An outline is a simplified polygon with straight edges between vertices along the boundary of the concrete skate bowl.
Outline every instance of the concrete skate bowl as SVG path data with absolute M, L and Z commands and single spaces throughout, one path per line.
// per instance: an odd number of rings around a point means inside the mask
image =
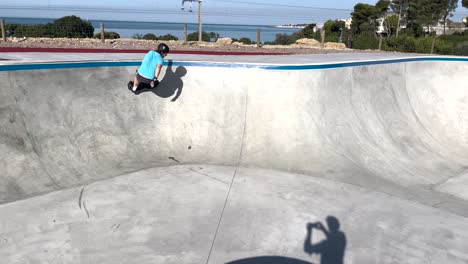
M 35 199 L 47 199 L 39 203 L 45 206 L 53 199 L 66 199 L 56 192 L 74 192 L 79 209 L 83 209 L 83 194 L 105 192 L 106 181 L 115 182 L 120 178 L 130 182 L 148 171 L 167 180 L 181 180 L 166 189 L 167 193 L 175 192 L 183 186 L 185 193 L 196 182 L 185 173 L 192 173 L 221 184 L 217 201 L 197 205 L 199 210 L 212 205 L 216 210 L 203 244 L 210 249 L 211 263 L 223 263 L 265 255 L 287 255 L 317 263 L 301 251 L 306 222 L 324 219 L 327 214 L 337 215 L 348 238 L 346 258 L 361 263 L 391 263 L 395 250 L 404 255 L 395 261 L 417 260 L 429 252 L 434 260 L 461 263 L 468 260 L 465 251 L 468 209 L 468 60 L 464 58 L 419 57 L 388 60 L 322 64 L 280 65 L 176 61 L 166 68 L 160 86 L 154 91 L 145 90 L 135 95 L 125 87 L 136 69 L 136 62 L 97 62 L 1 66 L 0 129 L 1 180 L 0 200 L 10 211 L 18 203 L 25 208 L 38 207 L 24 204 Z M 207 253 L 197 253 L 171 258 L 165 253 L 158 252 L 166 257 L 160 263 L 205 263 Z M 103 249 L 93 260 L 103 263 L 112 253 Z M 83 222 L 97 217 L 88 204 Z M 192 197 L 214 191 L 207 184 L 199 192 L 191 193 Z M 113 185 L 115 193 L 124 193 L 130 189 Z M 267 216 L 268 224 L 259 220 L 259 212 Z M 375 229 L 365 231 L 370 218 Z M 1 255 L 13 258 L 10 251 L 0 251 Z M 3 221 L 20 221 L 21 215 Z M 410 246 L 417 252 L 401 252 Z M 263 235 L 250 237 L 256 230 Z M 243 229 L 232 218 L 244 223 Z M 95 240 L 94 251 L 101 245 Z M 279 228 L 281 234 L 272 235 Z M 295 234 L 283 238 L 284 233 Z M 137 263 L 150 263 L 142 259 Z

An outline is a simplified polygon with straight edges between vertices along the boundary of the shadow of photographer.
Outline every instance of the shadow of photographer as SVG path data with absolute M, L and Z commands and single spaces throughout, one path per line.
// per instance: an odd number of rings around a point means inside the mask
M 306 227 L 307 229 L 307 233 L 306 238 L 304 242 L 304 251 L 310 255 L 315 254 L 319 254 L 321 258 L 320 264 L 344 264 L 344 256 L 346 245 L 346 237 L 344 232 L 340 230 L 340 224 L 337 218 L 333 216 L 328 216 L 326 219 L 328 229 L 320 222 L 312 223 L 308 223 Z M 319 242 L 314 244 L 312 243 L 313 229 L 323 232 L 325 235 L 325 239 Z
M 344 264 L 344 255 L 346 247 L 346 237 L 344 232 L 340 230 L 340 224 L 337 218 L 333 216 L 328 216 L 326 219 L 326 226 L 320 222 L 310 223 L 306 225 L 307 232 L 305 241 L 304 242 L 304 252 L 310 255 L 315 254 L 320 255 L 320 264 Z M 313 264 L 312 262 L 285 256 L 257 256 L 228 262 L 225 264 Z M 313 233 L 313 229 L 323 232 L 325 236 L 325 239 L 317 243 L 312 243 Z

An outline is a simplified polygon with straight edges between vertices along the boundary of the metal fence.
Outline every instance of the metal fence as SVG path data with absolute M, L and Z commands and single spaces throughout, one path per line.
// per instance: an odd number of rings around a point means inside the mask
M 42 37 L 51 38 L 97 38 L 105 42 L 105 39 L 111 39 L 120 38 L 120 35 L 116 32 L 109 32 L 105 31 L 105 23 L 101 22 L 96 33 L 95 29 L 91 22 L 78 20 L 72 21 L 62 21 L 58 20 L 45 24 L 38 24 L 30 25 L 24 24 L 6 23 L 5 19 L 1 19 L 2 40 L 6 42 L 8 37 L 14 37 L 21 38 L 25 37 L 38 38 Z M 203 34 L 197 32 L 196 37 L 192 36 L 195 32 L 189 35 L 188 32 L 187 24 L 183 24 L 183 39 L 185 42 L 189 40 L 207 41 L 211 41 L 218 38 L 219 35 L 214 32 L 202 32 Z M 154 34 L 150 33 L 146 34 L 134 34 L 133 38 L 144 39 L 157 40 Z M 257 48 L 261 46 L 261 30 L 257 28 L 256 39 Z M 165 37 L 177 37 L 169 35 Z M 147 34 L 148 38 L 145 37 Z

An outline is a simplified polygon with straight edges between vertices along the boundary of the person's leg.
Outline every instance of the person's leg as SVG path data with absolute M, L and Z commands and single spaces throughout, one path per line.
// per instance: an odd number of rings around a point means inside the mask
M 132 90 L 134 92 L 136 91 L 139 85 L 139 81 L 138 80 L 137 75 L 135 75 L 134 82 Z

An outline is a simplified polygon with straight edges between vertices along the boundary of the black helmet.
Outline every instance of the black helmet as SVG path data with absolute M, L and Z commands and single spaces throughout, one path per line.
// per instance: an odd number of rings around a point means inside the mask
M 170 49 L 169 48 L 166 44 L 162 43 L 160 44 L 159 44 L 157 48 L 157 52 L 161 54 L 162 53 L 169 53 Z

